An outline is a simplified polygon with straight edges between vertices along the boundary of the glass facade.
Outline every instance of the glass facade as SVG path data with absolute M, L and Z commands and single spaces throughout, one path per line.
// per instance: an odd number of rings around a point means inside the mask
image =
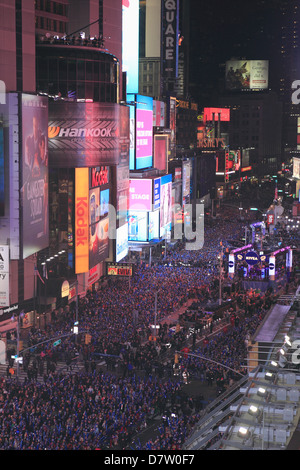
M 117 102 L 118 96 L 118 86 L 119 62 L 115 57 L 107 53 L 87 47 L 82 48 L 70 46 L 49 45 L 37 45 L 36 52 L 37 93 L 46 93 L 50 95 L 58 95 L 63 98 L 89 100 L 97 102 Z

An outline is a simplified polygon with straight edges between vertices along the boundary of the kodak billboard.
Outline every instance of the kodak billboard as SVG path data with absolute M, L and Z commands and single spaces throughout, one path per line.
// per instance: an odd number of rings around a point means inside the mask
M 89 272 L 89 168 L 75 168 L 75 274 Z

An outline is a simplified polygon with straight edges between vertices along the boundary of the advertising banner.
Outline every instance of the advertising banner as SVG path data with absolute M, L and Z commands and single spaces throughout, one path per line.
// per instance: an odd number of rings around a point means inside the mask
M 159 232 L 160 213 L 158 209 L 157 211 L 149 212 L 149 233 L 148 235 L 149 241 L 155 239 L 159 239 L 159 235 L 160 231 Z
M 230 120 L 230 108 L 204 108 L 203 118 L 203 122 L 210 121 L 218 121 L 220 118 L 220 121 L 224 121 L 229 122 Z
M 183 202 L 182 200 L 183 205 L 189 203 L 190 201 L 190 195 L 191 175 L 191 163 L 188 161 L 186 161 L 182 163 L 182 194 Z
M 163 237 L 167 231 L 171 231 L 172 215 L 172 174 L 161 177 L 161 190 L 160 213 L 160 236 Z
M 130 130 L 129 107 L 122 106 L 121 109 L 121 146 L 123 151 L 120 154 L 120 159 L 116 169 L 117 173 L 116 175 L 117 181 L 117 221 L 119 227 L 126 223 L 127 219 L 127 215 L 129 202 L 129 170 L 130 140 Z
M 22 167 L 22 184 L 21 189 L 23 244 L 23 259 L 47 247 L 49 243 L 48 204 L 48 141 L 47 137 L 48 119 L 48 101 L 45 97 L 22 94 L 22 147 L 23 152 Z
M 244 89 L 253 90 L 268 89 L 269 62 L 266 60 L 231 60 L 226 62 L 226 88 L 229 90 L 240 90 Z
M 0 307 L 6 307 L 10 305 L 9 294 L 9 246 L 3 245 L 1 246 L 0 247 Z
M 50 163 L 50 167 L 61 167 L 62 160 L 65 168 L 84 167 L 90 167 L 100 165 L 110 165 L 119 163 L 120 144 L 121 110 L 121 106 L 113 103 L 51 102 L 49 105 L 49 123 L 48 128 Z
M 161 101 L 155 100 L 153 100 L 153 127 L 165 127 L 165 103 Z
M 300 179 L 300 158 L 293 157 L 293 177 L 297 179 Z
M 142 169 L 147 168 L 152 166 L 153 160 L 153 98 L 139 95 L 136 95 L 136 169 Z
M 109 225 L 108 210 L 109 212 L 110 195 L 109 182 L 110 174 L 109 167 L 105 166 L 101 167 L 89 168 L 89 269 L 91 269 L 99 263 L 108 257 L 109 244 L 108 233 Z
M 160 198 L 161 182 L 160 178 L 156 178 L 153 182 L 153 208 L 155 211 L 160 208 Z
M 89 272 L 89 168 L 75 168 L 75 274 Z M 96 208 L 96 201 L 95 206 Z
M 152 211 L 152 179 L 130 179 L 129 184 L 129 210 L 138 211 Z
M 129 211 L 128 218 L 128 239 L 131 241 L 148 241 L 148 212 L 139 212 Z
M 123 72 L 126 72 L 127 80 L 127 93 L 137 93 L 139 84 L 138 82 L 139 64 L 139 0 L 122 0 L 122 68 Z
M 153 163 L 154 168 L 164 171 L 168 171 L 168 135 L 154 135 L 154 165 Z
M 128 253 L 128 223 L 127 223 L 117 229 L 116 232 L 116 262 L 118 262 L 122 260 Z
M 169 106 L 169 127 L 171 132 L 169 144 L 169 153 L 172 158 L 176 155 L 176 98 L 174 97 L 170 97 Z

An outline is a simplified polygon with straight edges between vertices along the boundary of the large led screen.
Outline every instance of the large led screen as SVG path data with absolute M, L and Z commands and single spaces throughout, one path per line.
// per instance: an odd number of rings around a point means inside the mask
M 130 179 L 129 184 L 129 210 L 140 211 L 152 211 L 152 179 Z
M 48 101 L 45 97 L 22 94 L 22 145 L 23 149 L 22 168 L 22 178 L 21 197 L 22 201 L 23 259 L 41 250 L 49 245 L 48 203 L 48 140 L 47 136 L 48 126 Z
M 171 230 L 172 216 L 172 175 L 166 175 L 161 178 L 161 187 L 160 210 L 160 236 L 162 237 L 166 235 L 166 232 Z
M 103 261 L 108 257 L 109 243 L 108 235 L 109 225 L 109 220 L 108 215 L 110 198 L 109 182 L 110 174 L 109 167 L 104 166 L 102 167 L 89 168 L 89 269 L 91 269 L 99 263 Z
M 269 62 L 266 60 L 231 60 L 226 62 L 226 88 L 230 90 L 240 90 L 244 89 L 253 90 L 268 89 Z
M 117 229 L 116 232 L 116 262 L 118 262 L 122 260 L 128 253 L 128 223 L 127 223 Z
M 106 189 L 100 192 L 100 216 L 103 216 L 108 214 L 109 208 L 109 189 Z
M 65 168 L 84 167 L 90 167 L 100 165 L 109 165 L 118 164 L 120 156 L 120 144 L 121 122 L 122 112 L 119 104 L 111 103 L 98 103 L 66 102 L 58 101 L 49 103 L 49 123 L 48 127 L 49 147 L 51 154 L 51 167 L 61 167 L 62 163 Z
M 137 170 L 151 167 L 153 162 L 153 98 L 139 95 L 136 95 L 136 124 L 135 128 L 136 134 L 136 164 L 135 168 Z
M 138 93 L 139 51 L 139 0 L 122 0 L 122 70 L 126 72 L 127 80 L 127 93 Z
M 129 211 L 128 216 L 128 237 L 129 241 L 148 241 L 148 212 L 139 212 Z

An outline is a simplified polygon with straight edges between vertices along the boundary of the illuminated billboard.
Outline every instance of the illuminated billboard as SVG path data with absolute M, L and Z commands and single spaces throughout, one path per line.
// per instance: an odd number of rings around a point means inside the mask
M 153 127 L 165 127 L 165 103 L 161 101 L 155 100 L 153 100 Z
M 139 212 L 129 211 L 128 216 L 128 237 L 129 241 L 148 241 L 148 212 Z
M 167 171 L 168 169 L 168 135 L 163 135 L 159 134 L 161 135 L 154 135 L 154 165 L 153 163 L 154 168 L 159 169 L 157 170 Z
M 161 237 L 165 236 L 166 232 L 171 230 L 172 216 L 172 174 L 161 177 L 161 186 L 160 209 L 160 235 Z
M 155 178 L 153 181 L 153 209 L 156 210 L 160 208 L 160 195 L 161 183 L 160 178 Z
M 190 161 L 184 161 L 182 164 L 182 200 L 183 204 L 185 204 L 189 203 L 190 199 L 191 178 L 191 165 Z
M 61 167 L 62 161 L 65 168 L 84 167 L 90 167 L 100 165 L 110 165 L 119 163 L 120 147 L 120 137 L 122 110 L 120 105 L 112 103 L 95 103 L 67 102 L 58 101 L 49 103 L 49 123 L 48 127 L 49 151 L 51 154 L 51 167 Z
M 109 185 L 110 171 L 109 167 L 105 166 L 101 166 L 97 167 L 89 168 L 89 250 L 89 270 L 108 257 L 109 241 L 108 237 L 109 221 L 108 215 L 110 191 L 108 185 Z
M 293 177 L 297 179 L 300 179 L 300 158 L 293 157 Z
M 135 128 L 136 136 L 136 169 L 142 169 L 147 168 L 152 166 L 153 160 L 153 98 L 139 95 L 136 95 L 136 124 Z
M 169 101 L 168 116 L 168 122 L 171 133 L 170 135 L 169 146 L 169 153 L 171 157 L 175 157 L 176 153 L 176 98 L 174 97 L 170 97 Z
M 107 263 L 107 275 L 112 276 L 132 276 L 133 274 L 133 268 L 132 264 L 127 264 L 123 263 L 119 264 L 113 263 Z
M 122 0 L 122 71 L 126 72 L 127 82 L 127 93 L 138 93 L 138 84 L 139 62 L 139 0 Z
M 268 89 L 269 62 L 266 60 L 231 60 L 226 62 L 226 89 L 231 90 L 259 90 Z
M 140 211 L 152 211 L 152 179 L 130 179 L 129 184 L 129 210 Z
M 100 216 L 103 216 L 108 214 L 109 206 L 109 189 L 106 189 L 100 192 Z
M 22 203 L 23 259 L 35 253 L 48 246 L 49 242 L 48 205 L 48 141 L 47 137 L 48 121 L 48 99 L 44 97 L 22 94 L 22 149 L 23 153 L 22 166 L 22 180 L 21 195 Z
M 122 260 L 128 253 L 128 223 L 127 223 L 117 229 L 116 232 L 116 262 L 118 262 Z
M 157 211 L 149 212 L 149 231 L 148 235 L 149 241 L 153 239 L 159 239 L 160 233 L 160 226 L 159 228 L 160 220 L 160 212 L 158 209 Z
M 89 168 L 75 168 L 75 274 L 89 272 Z
M 223 121 L 227 122 L 230 121 L 230 109 L 228 108 L 204 108 L 203 117 L 203 122 L 210 121 Z

